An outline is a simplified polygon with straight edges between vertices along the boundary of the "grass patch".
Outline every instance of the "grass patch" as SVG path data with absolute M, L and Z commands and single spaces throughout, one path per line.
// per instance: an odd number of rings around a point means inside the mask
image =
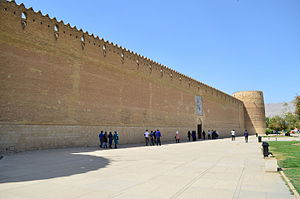
M 289 178 L 291 182 L 295 187 L 299 194 L 300 192 L 300 141 L 269 141 L 270 148 L 270 152 L 274 153 L 273 154 L 278 160 L 279 167 L 283 168 L 283 171 L 288 178 Z

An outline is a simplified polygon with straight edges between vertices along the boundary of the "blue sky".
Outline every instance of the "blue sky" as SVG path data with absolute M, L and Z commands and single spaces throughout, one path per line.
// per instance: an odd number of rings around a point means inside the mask
M 34 11 L 41 10 L 43 14 L 47 14 L 58 19 L 89 32 L 141 54 L 197 80 L 230 94 L 237 91 L 252 90 L 263 90 L 266 103 L 289 101 L 293 100 L 296 94 L 300 95 L 300 0 L 183 0 L 179 1 L 173 0 L 150 0 L 146 1 L 138 0 L 87 0 L 83 1 L 67 0 L 17 0 L 16 3 L 24 3 L 26 7 L 33 7 Z

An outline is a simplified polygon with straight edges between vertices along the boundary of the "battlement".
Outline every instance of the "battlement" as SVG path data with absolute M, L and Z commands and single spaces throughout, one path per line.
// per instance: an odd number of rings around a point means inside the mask
M 33 28 L 33 24 L 39 23 L 46 28 L 41 29 L 48 37 L 50 32 L 58 43 L 61 39 L 65 40 L 72 45 L 76 46 L 87 53 L 94 53 L 95 50 L 104 55 L 104 56 L 108 56 L 111 54 L 116 54 L 119 56 L 122 63 L 123 63 L 129 60 L 137 65 L 137 69 L 141 70 L 141 65 L 145 66 L 152 71 L 156 71 L 156 73 L 160 73 L 162 78 L 167 77 L 172 80 L 176 79 L 181 85 L 198 90 L 202 90 L 205 94 L 220 98 L 230 103 L 240 103 L 240 100 L 208 85 L 198 81 L 179 72 L 174 70 L 173 69 L 128 49 L 113 43 L 88 32 L 89 31 L 84 32 L 82 29 L 78 29 L 76 26 L 72 27 L 69 23 L 65 23 L 63 20 L 59 21 L 55 18 L 50 18 L 48 14 L 43 15 L 41 11 L 36 11 L 32 8 L 26 8 L 24 4 L 19 5 L 12 1 L 0 0 L 1 12 L 4 11 L 6 15 L 12 15 L 17 19 L 16 24 L 19 23 L 25 31 Z

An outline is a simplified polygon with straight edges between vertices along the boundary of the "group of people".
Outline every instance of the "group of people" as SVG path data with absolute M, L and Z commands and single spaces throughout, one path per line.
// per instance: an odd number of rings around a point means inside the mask
M 207 135 L 207 139 L 217 139 L 220 135 L 220 133 L 216 130 L 208 130 Z M 196 141 L 197 139 L 196 135 L 196 131 L 188 131 L 187 135 L 188 139 L 188 141 Z M 201 132 L 198 132 L 198 139 L 202 139 L 205 140 L 206 138 L 206 133 L 203 129 L 202 133 Z M 245 141 L 247 144 L 248 142 L 249 133 L 246 129 L 244 133 Z M 176 143 L 179 143 L 180 137 L 179 133 L 177 130 L 175 136 Z M 236 141 L 235 140 L 236 133 L 234 129 L 231 132 L 232 141 Z M 202 138 L 201 135 L 201 133 L 202 134 Z
M 207 134 L 206 133 L 203 129 L 202 133 L 200 130 L 198 133 L 198 139 L 204 139 L 202 140 L 209 139 L 217 139 L 219 136 L 220 135 L 218 131 L 214 130 L 208 130 Z M 188 139 L 188 141 L 195 141 L 197 140 L 196 131 L 188 131 L 187 135 Z M 207 136 L 207 139 L 206 137 Z
M 112 145 L 114 141 L 114 148 L 117 148 L 117 146 L 119 142 L 119 136 L 116 130 L 113 135 L 112 132 L 109 132 L 109 133 L 101 131 L 99 134 L 100 144 L 100 148 L 112 148 Z
M 114 141 L 114 148 L 117 148 L 117 146 L 119 142 L 119 136 L 116 130 L 114 133 L 110 132 L 109 133 L 101 131 L 99 134 L 100 144 L 100 148 L 112 148 L 113 143 Z M 157 130 L 151 131 L 146 130 L 144 133 L 145 143 L 146 146 L 153 146 L 158 145 L 156 146 L 161 146 L 161 139 L 162 135 L 158 128 Z M 208 130 L 207 135 L 207 139 L 217 139 L 220 135 L 218 131 L 214 130 Z M 188 141 L 196 141 L 197 139 L 196 131 L 188 131 L 187 135 Z M 203 131 L 198 132 L 198 139 L 202 139 L 205 140 L 206 138 L 206 133 L 203 129 Z M 176 143 L 180 143 L 180 136 L 179 131 L 176 131 L 175 135 L 175 139 Z M 232 129 L 231 133 L 232 141 L 235 141 L 236 133 L 234 129 Z M 248 138 L 249 134 L 247 130 L 245 130 L 244 135 L 246 144 L 248 142 Z
M 247 130 L 247 128 L 244 133 L 245 141 L 247 144 L 248 142 L 248 140 L 249 134 Z M 235 141 L 235 135 L 236 137 L 235 133 L 236 135 L 234 128 L 231 132 L 232 141 Z M 257 137 L 257 134 L 256 135 Z
M 161 139 L 162 135 L 160 131 L 159 130 L 159 129 L 149 132 L 147 129 L 144 133 L 145 142 L 146 146 L 150 145 L 151 146 L 158 145 L 156 146 L 161 146 Z

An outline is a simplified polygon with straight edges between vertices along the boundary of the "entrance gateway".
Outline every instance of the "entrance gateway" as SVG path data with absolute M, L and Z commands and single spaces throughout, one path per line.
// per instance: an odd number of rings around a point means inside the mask
M 202 139 L 202 124 L 197 124 L 197 134 L 200 136 L 197 138 Z

